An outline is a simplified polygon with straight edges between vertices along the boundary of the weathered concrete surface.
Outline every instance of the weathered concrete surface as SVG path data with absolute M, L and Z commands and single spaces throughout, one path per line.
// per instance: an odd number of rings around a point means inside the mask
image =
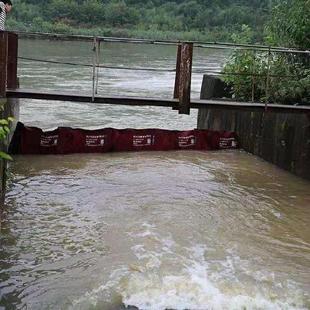
M 241 147 L 245 150 L 299 176 L 310 180 L 310 115 L 298 113 L 283 113 L 265 112 L 229 111 L 221 109 L 214 109 L 210 110 L 204 108 L 199 110 L 198 117 L 198 129 L 228 130 L 235 131 L 238 135 Z M 203 91 L 200 96 L 204 99 Z

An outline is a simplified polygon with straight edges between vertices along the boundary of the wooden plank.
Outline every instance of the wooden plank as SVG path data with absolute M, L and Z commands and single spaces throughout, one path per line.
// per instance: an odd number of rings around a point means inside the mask
M 193 47 L 193 43 L 182 43 L 181 48 L 180 72 L 179 89 L 179 114 L 190 114 L 190 106 L 191 84 L 192 67 Z
M 22 98 L 46 100 L 81 102 L 92 102 L 92 95 L 88 94 L 75 92 L 75 93 L 51 91 L 43 91 L 28 89 L 7 89 L 7 98 Z M 177 107 L 178 103 L 178 99 L 165 99 L 145 97 L 108 96 L 110 97 L 96 96 L 94 99 L 94 103 L 103 104 L 125 105 L 138 106 L 147 106 L 170 107 Z M 266 104 L 258 103 L 239 102 L 224 100 L 201 100 L 197 99 L 190 102 L 190 108 L 201 109 L 199 108 L 233 110 L 256 111 L 264 111 Z M 275 104 L 268 104 L 268 110 L 274 112 L 297 113 L 303 113 L 310 114 L 310 106 L 298 106 Z
M 7 56 L 8 48 L 8 39 L 7 32 L 1 32 L 0 30 L 0 97 L 4 98 L 6 94 L 7 78 L 7 64 L 8 54 Z
M 10 89 L 7 92 L 7 97 L 12 98 L 24 98 L 46 100 L 64 101 L 83 102 L 92 102 L 92 94 L 88 94 L 75 92 L 75 93 L 51 91 L 40 91 L 29 89 L 18 89 L 14 90 Z M 135 97 L 117 96 L 109 96 L 105 97 L 101 96 L 95 96 L 93 102 L 100 104 L 129 105 L 136 106 L 146 106 L 177 107 L 178 103 L 178 99 L 168 99 Z
M 8 56 L 7 77 L 7 87 L 12 89 L 17 88 L 18 84 L 17 77 L 17 68 L 18 48 L 18 38 L 17 34 L 10 32 L 8 34 Z

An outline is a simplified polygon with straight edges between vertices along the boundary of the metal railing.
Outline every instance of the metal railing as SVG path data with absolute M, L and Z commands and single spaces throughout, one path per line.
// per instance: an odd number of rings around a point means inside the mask
M 19 56 L 18 59 L 25 61 L 29 61 L 62 65 L 86 67 L 92 68 L 92 102 L 98 93 L 99 75 L 99 70 L 104 69 L 140 71 L 161 72 L 170 72 L 175 74 L 174 98 L 180 100 L 179 112 L 188 114 L 189 112 L 192 73 L 228 76 L 237 76 L 246 78 L 251 77 L 251 86 L 252 92 L 251 101 L 255 102 L 255 92 L 259 79 L 264 81 L 265 89 L 265 99 L 266 107 L 269 102 L 270 96 L 270 87 L 274 79 L 291 79 L 298 80 L 304 77 L 296 74 L 279 74 L 271 71 L 271 64 L 275 54 L 285 55 L 285 57 L 300 59 L 301 57 L 309 62 L 310 51 L 300 50 L 291 48 L 275 47 L 253 44 L 239 44 L 216 42 L 207 42 L 195 41 L 183 42 L 176 40 L 154 40 L 130 38 L 100 37 L 43 33 L 37 33 L 19 32 L 19 36 L 30 38 L 40 38 L 58 40 L 79 41 L 92 42 L 92 63 L 83 63 L 60 61 L 38 58 Z M 177 47 L 176 68 L 163 68 L 141 67 L 117 66 L 101 64 L 100 60 L 101 46 L 107 42 L 133 44 L 141 44 L 172 45 Z M 193 48 L 216 49 L 224 49 L 232 52 L 252 52 L 254 58 L 257 57 L 265 58 L 265 65 L 266 69 L 263 73 L 257 72 L 255 67 L 233 72 L 227 70 L 223 71 L 210 70 L 206 69 L 193 69 Z M 17 34 L 7 33 L 7 39 L 4 39 L 6 32 L 2 32 L 2 40 L 5 44 L 14 44 L 13 49 L 8 47 L 8 51 L 13 50 L 17 51 Z M 16 69 L 12 64 L 16 61 L 17 53 L 9 52 L 9 55 L 2 55 L 2 64 L 6 56 L 8 61 L 13 69 L 13 74 L 8 68 L 5 74 L 13 76 Z M 4 82 L 0 83 L 0 96 L 4 94 Z M 8 82 L 7 87 L 12 88 L 13 83 Z M 1 65 L 1 47 L 0 49 L 0 67 Z M 15 41 L 12 43 L 13 37 Z

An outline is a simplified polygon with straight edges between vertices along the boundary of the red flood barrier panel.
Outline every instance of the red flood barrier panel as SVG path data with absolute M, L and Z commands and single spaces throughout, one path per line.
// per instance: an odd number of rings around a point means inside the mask
M 234 149 L 238 148 L 238 142 L 236 133 L 228 131 L 218 131 L 208 130 L 207 133 L 207 142 L 210 147 L 211 150 L 230 149 Z
M 18 123 L 12 140 L 9 149 L 10 154 L 56 154 L 89 153 L 121 152 L 134 151 L 157 151 L 180 150 L 207 150 L 234 149 L 238 147 L 237 138 L 235 132 L 202 130 L 177 131 L 158 129 L 119 129 L 107 128 L 94 130 L 76 129 L 68 127 L 60 127 L 52 131 L 43 131 L 39 128 L 26 126 L 21 123 Z
M 59 127 L 59 135 L 60 139 L 59 141 L 58 150 L 59 154 L 82 153 L 98 153 L 111 152 L 113 145 L 114 129 L 110 128 L 95 130 L 74 129 L 65 127 Z
M 175 132 L 173 131 L 157 129 L 122 129 L 120 130 L 115 130 L 115 133 L 113 147 L 113 151 L 119 152 L 126 151 L 156 151 L 175 150 Z
M 189 131 L 178 131 L 176 135 L 177 135 L 177 149 L 182 150 L 187 150 L 185 149 L 194 150 L 207 150 L 211 149 L 208 143 L 207 139 L 208 131 L 206 130 L 191 130 Z
M 43 130 L 39 128 L 35 127 L 27 127 L 19 122 L 16 127 L 9 149 L 9 152 L 13 154 L 59 154 L 59 149 L 58 147 L 59 143 L 59 129 L 43 132 Z
M 41 132 L 40 141 L 40 146 L 39 151 L 40 149 L 40 154 L 58 154 L 59 152 L 59 129 L 56 129 L 56 130 L 44 132 L 43 131 Z M 24 142 L 23 148 L 24 146 L 24 149 L 28 150 L 27 146 Z

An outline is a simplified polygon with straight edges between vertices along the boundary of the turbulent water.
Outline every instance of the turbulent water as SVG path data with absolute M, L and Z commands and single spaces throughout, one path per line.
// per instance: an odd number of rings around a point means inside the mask
M 310 309 L 310 202 L 309 183 L 242 151 L 208 152 L 181 151 L 57 156 L 16 156 L 11 166 L 9 187 L 1 226 L 0 243 L 0 309 L 123 309 L 127 306 L 134 306 L 140 309 L 202 309 Z M 29 101 L 21 102 L 21 121 L 48 129 L 61 125 L 89 128 L 112 126 L 120 128 L 158 127 L 172 129 L 190 129 L 196 126 L 196 114 L 181 117 L 171 109 L 100 106 L 88 104 Z M 91 92 L 91 73 L 89 69 L 21 61 L 20 72 L 22 86 L 52 89 L 68 89 Z M 173 74 L 139 72 L 138 76 L 133 72 L 106 69 L 100 75 L 99 93 L 145 95 L 170 97 L 173 84 Z M 102 51 L 102 62 L 112 65 L 174 67 L 175 49 L 171 47 L 137 46 L 108 43 Z M 89 63 L 91 46 L 85 44 L 27 40 L 21 42 L 20 56 Z M 219 69 L 226 56 L 215 51 L 198 50 L 195 55 L 195 67 Z M 193 78 L 193 96 L 198 96 L 202 76 L 196 73 Z

